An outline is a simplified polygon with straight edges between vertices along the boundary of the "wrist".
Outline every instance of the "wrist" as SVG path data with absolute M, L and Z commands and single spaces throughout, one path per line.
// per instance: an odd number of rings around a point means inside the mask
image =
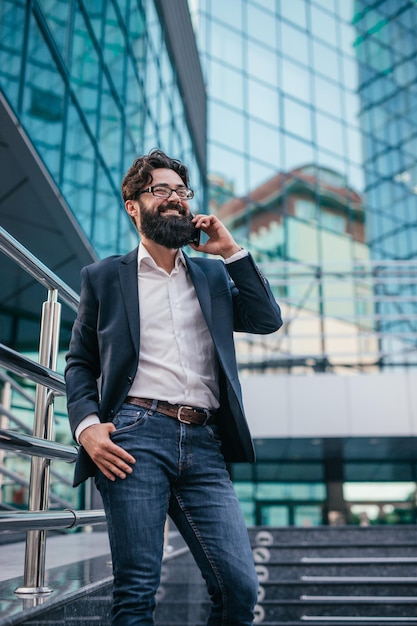
M 238 252 L 243 249 L 243 248 L 236 243 L 226 250 L 221 251 L 221 256 L 225 259 L 229 258 Z
M 74 435 L 76 442 L 81 445 L 80 437 L 83 431 L 89 427 L 95 424 L 99 424 L 100 422 L 97 414 L 91 414 L 82 420 L 76 429 Z

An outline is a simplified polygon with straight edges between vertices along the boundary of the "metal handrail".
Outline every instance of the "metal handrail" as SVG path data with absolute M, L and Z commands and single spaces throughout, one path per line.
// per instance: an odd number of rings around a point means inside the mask
M 71 308 L 76 311 L 79 303 L 79 295 L 57 276 L 28 250 L 24 246 L 2 227 L 0 225 L 0 250 L 15 262 L 40 283 L 44 285 L 48 290 L 53 289 L 58 290 L 60 295 L 60 299 L 66 303 Z
M 64 377 L 53 370 L 30 359 L 24 356 L 12 349 L 0 343 L 0 365 L 24 378 L 29 378 L 34 382 L 38 383 L 60 395 L 65 395 L 65 384 Z
M 62 460 L 71 463 L 75 462 L 77 455 L 77 450 L 74 446 L 70 446 L 28 435 L 23 434 L 8 430 L 0 429 L 0 448 L 10 450 L 22 454 L 27 454 L 31 456 L 36 456 L 48 459 Z
M 33 436 L 2 429 L 0 433 L 0 446 L 31 456 L 31 468 L 28 511 L 10 512 L 0 513 L 0 531 L 27 530 L 24 579 L 24 585 L 14 591 L 19 594 L 42 594 L 52 592 L 50 588 L 44 585 L 46 530 L 104 523 L 105 517 L 103 511 L 74 511 L 70 509 L 58 512 L 48 510 L 50 466 L 51 458 L 74 462 L 76 454 L 75 448 L 52 442 L 53 401 L 56 395 L 65 395 L 65 379 L 55 371 L 58 347 L 58 334 L 60 323 L 60 307 L 58 297 L 73 309 L 77 309 L 79 302 L 79 296 L 4 229 L 0 226 L 0 250 L 48 289 L 48 300 L 43 303 L 41 318 L 41 329 L 39 347 L 39 364 L 0 343 L 0 365 L 8 370 L 37 383 L 34 407 L 34 421 Z
M 0 512 L 0 532 L 14 532 L 32 530 L 42 530 L 71 529 L 77 526 L 92 525 L 105 523 L 105 515 L 103 510 L 75 511 L 71 509 L 67 509 L 59 512 L 44 511 L 34 512 L 19 511 L 9 512 Z

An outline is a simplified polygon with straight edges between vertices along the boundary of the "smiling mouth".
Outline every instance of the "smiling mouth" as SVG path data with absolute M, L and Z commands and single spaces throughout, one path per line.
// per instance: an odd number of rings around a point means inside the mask
M 183 215 L 183 214 L 180 210 L 171 208 L 169 208 L 159 212 L 162 214 L 160 215 L 175 216 L 182 217 Z

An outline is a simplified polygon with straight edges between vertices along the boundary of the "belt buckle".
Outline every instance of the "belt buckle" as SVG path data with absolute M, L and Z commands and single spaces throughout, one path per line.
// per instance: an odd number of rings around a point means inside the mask
M 185 405 L 180 405 L 178 408 L 177 415 L 177 419 L 182 423 L 187 424 L 191 424 L 191 422 L 181 417 L 181 413 L 183 409 L 188 409 L 192 410 L 193 408 L 193 407 Z

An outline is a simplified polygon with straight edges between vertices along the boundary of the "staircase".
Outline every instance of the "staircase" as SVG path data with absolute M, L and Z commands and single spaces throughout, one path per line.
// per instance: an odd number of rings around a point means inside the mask
M 417 624 L 417 528 L 408 526 L 381 527 L 322 527 L 306 529 L 296 528 L 256 528 L 249 530 L 260 584 L 259 597 L 255 623 L 269 626 L 281 624 L 292 625 L 331 626 L 399 624 Z
M 249 531 L 260 584 L 255 623 L 265 626 L 353 626 L 417 624 L 417 526 L 380 526 L 376 527 L 337 527 L 297 528 L 254 528 Z M 185 553 L 181 558 L 165 563 L 156 618 L 156 626 L 205 626 L 209 604 L 203 581 L 190 555 Z
M 251 528 L 249 532 L 260 584 L 255 623 L 265 626 L 356 626 L 417 624 L 417 526 L 348 527 L 291 528 Z M 109 556 L 103 556 L 48 571 L 50 582 L 56 590 L 62 585 L 62 593 L 48 599 L 43 606 L 36 606 L 19 614 L 14 611 L 8 612 L 5 600 L 12 598 L 16 580 L 5 581 L 0 587 L 0 626 L 15 626 L 22 624 L 34 626 L 56 625 L 67 626 L 75 622 L 87 625 L 110 626 L 111 574 Z M 209 609 L 209 601 L 203 579 L 189 552 L 177 532 L 173 532 L 170 541 L 172 550 L 164 559 L 155 615 L 155 626 L 206 626 Z

